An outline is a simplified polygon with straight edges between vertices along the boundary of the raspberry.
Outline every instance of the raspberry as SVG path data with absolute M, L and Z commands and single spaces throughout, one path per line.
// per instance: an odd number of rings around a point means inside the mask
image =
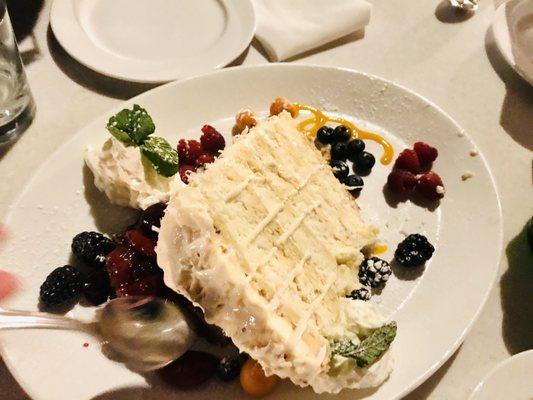
M 84 282 L 84 277 L 78 270 L 66 264 L 65 266 L 57 268 L 50 273 L 40 288 L 40 299 L 45 306 L 51 307 L 60 305 L 73 300 L 78 297 L 82 290 Z
M 200 129 L 203 133 L 200 139 L 203 149 L 211 153 L 216 154 L 221 151 L 225 148 L 225 140 L 223 136 L 213 127 L 209 125 L 205 125 Z
M 389 175 L 387 180 L 387 184 L 391 191 L 394 193 L 404 197 L 410 195 L 414 190 L 417 184 L 416 178 L 414 174 L 408 171 L 400 169 L 394 169 Z
M 149 258 L 154 259 L 156 258 L 155 247 L 155 242 L 144 235 L 141 231 L 137 230 L 129 230 L 125 235 L 127 240 L 134 250 L 139 253 Z
M 180 164 L 183 165 L 183 164 L 194 165 L 197 159 L 202 153 L 202 147 L 200 143 L 196 140 L 190 140 L 180 139 L 178 143 L 177 150 Z
M 419 177 L 416 187 L 417 190 L 422 196 L 431 201 L 436 201 L 444 197 L 444 186 L 442 181 L 440 177 L 434 172 L 428 172 Z
M 179 169 L 179 172 L 181 180 L 186 184 L 188 184 L 189 174 L 194 172 L 196 171 L 194 166 L 189 165 L 181 165 Z
M 435 148 L 423 142 L 416 142 L 413 147 L 417 155 L 421 165 L 426 167 L 431 165 L 432 162 L 437 158 L 438 154 L 438 150 Z
M 212 163 L 215 161 L 215 157 L 211 154 L 205 153 L 206 154 L 202 154 L 196 161 L 196 166 L 199 167 L 206 165 L 204 164 Z
M 414 150 L 408 149 L 404 149 L 399 155 L 394 165 L 394 168 L 406 170 L 415 174 L 419 173 L 421 169 L 420 161 L 417 154 Z

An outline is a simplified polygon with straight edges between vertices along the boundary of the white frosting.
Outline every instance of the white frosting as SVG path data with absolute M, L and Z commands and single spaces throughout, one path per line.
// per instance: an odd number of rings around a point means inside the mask
M 85 162 L 94 174 L 94 182 L 96 187 L 107 195 L 110 201 L 115 204 L 140 209 L 145 209 L 151 205 L 161 202 L 168 202 L 173 185 L 180 185 L 181 181 L 178 174 L 168 178 L 158 174 L 150 163 L 141 154 L 138 148 L 133 146 L 126 146 L 114 138 L 110 138 L 103 145 L 101 149 L 96 149 L 91 146 L 86 147 Z
M 267 375 L 273 374 L 290 379 L 299 386 L 311 386 L 317 392 L 337 393 L 344 388 L 363 388 L 380 385 L 392 371 L 392 358 L 389 351 L 368 369 L 357 368 L 353 360 L 330 355 L 329 340 L 348 338 L 356 342 L 386 322 L 371 303 L 344 298 L 345 294 L 357 287 L 357 267 L 363 258 L 359 249 L 374 242 L 377 230 L 361 222 L 357 207 L 350 196 L 327 169 L 321 156 L 295 129 L 293 120 L 284 113 L 257 127 L 231 147 L 203 173 L 192 177 L 189 186 L 180 188 L 172 196 L 162 222 L 157 248 L 158 264 L 163 268 L 166 285 L 184 295 L 204 309 L 206 320 L 223 328 L 240 350 L 246 352 L 261 364 Z

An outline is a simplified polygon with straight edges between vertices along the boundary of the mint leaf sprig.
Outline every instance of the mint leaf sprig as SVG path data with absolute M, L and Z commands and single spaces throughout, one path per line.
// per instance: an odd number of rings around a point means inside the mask
M 396 335 L 397 329 L 397 325 L 394 321 L 375 330 L 366 338 L 358 344 L 354 344 L 351 340 L 334 341 L 330 342 L 330 346 L 332 354 L 340 355 L 346 357 L 354 359 L 359 368 L 366 368 L 374 363 L 388 350 Z
M 170 177 L 176 174 L 179 169 L 179 161 L 177 153 L 173 150 L 170 144 L 163 138 L 154 136 L 150 136 L 155 132 L 155 125 L 152 119 L 145 109 L 136 104 L 130 109 L 124 109 L 109 119 L 106 126 L 109 132 L 118 140 L 127 146 L 138 146 L 141 153 L 152 165 L 158 174 L 166 177 Z

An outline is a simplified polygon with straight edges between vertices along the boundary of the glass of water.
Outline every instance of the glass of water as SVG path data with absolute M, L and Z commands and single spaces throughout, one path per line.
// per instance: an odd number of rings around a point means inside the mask
M 33 119 L 35 107 L 25 74 L 16 42 L 15 36 L 7 10 L 5 0 L 0 0 L 0 145 L 15 138 L 26 129 Z

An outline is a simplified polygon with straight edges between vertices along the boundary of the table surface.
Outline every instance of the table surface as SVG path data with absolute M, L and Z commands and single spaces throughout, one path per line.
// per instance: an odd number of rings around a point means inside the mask
M 502 1 L 482 0 L 478 11 L 469 19 L 450 12 L 444 1 L 388 0 L 374 2 L 371 22 L 364 34 L 356 33 L 296 59 L 291 62 L 347 67 L 377 75 L 411 88 L 443 108 L 473 137 L 492 169 L 502 204 L 504 225 L 504 250 L 500 264 L 500 273 L 483 311 L 462 346 L 435 374 L 405 399 L 465 399 L 485 375 L 501 361 L 516 353 L 533 348 L 533 258 L 526 244 L 523 227 L 533 213 L 532 155 L 533 145 L 533 90 L 506 65 L 493 43 L 489 28 L 495 9 Z M 10 205 L 35 171 L 48 155 L 78 130 L 99 115 L 124 100 L 147 90 L 150 86 L 120 82 L 99 75 L 80 65 L 65 53 L 53 36 L 49 27 L 50 0 L 45 0 L 32 31 L 19 43 L 37 108 L 36 117 L 32 125 L 14 146 L 0 150 L 0 182 L 17 182 L 0 185 L 0 216 L 6 213 Z M 0 361 L 0 384 L 3 400 L 20 400 L 28 398 Z M 268 62 L 256 42 L 233 65 L 250 65 Z

